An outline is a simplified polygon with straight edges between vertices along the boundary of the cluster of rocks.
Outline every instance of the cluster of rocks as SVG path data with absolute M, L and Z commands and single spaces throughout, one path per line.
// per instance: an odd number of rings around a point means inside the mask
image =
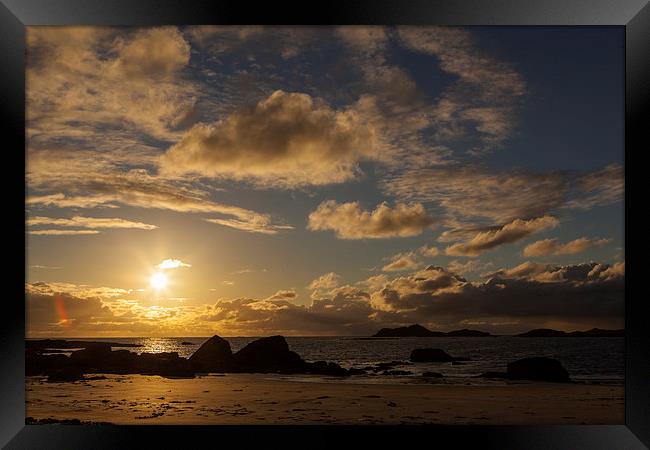
M 362 369 L 345 369 L 335 363 L 326 361 L 306 362 L 296 353 L 290 350 L 283 336 L 273 336 L 255 340 L 237 352 L 232 352 L 229 342 L 217 335 L 209 339 L 188 359 L 179 356 L 177 352 L 137 354 L 127 350 L 111 350 L 116 344 L 95 342 L 73 343 L 62 348 L 84 347 L 68 356 L 61 354 L 49 354 L 48 346 L 39 342 L 26 346 L 26 375 L 48 375 L 48 381 L 70 381 L 83 380 L 85 374 L 102 373 L 155 375 L 171 377 L 193 377 L 198 373 L 218 372 L 223 373 L 261 373 L 312 374 L 338 376 L 344 376 L 365 373 Z
M 518 360 L 508 364 L 506 372 L 486 372 L 478 376 L 482 378 L 496 378 L 512 380 L 525 380 L 559 382 L 570 382 L 571 380 L 567 371 L 560 362 L 554 359 L 546 357 L 531 357 Z M 434 348 L 423 348 L 412 350 L 410 357 L 411 362 L 430 362 L 441 363 L 462 364 L 462 361 L 468 361 L 468 358 L 460 358 L 451 356 L 443 350 Z M 428 377 L 443 377 L 436 372 L 427 372 L 422 375 Z
M 289 348 L 283 336 L 272 336 L 255 340 L 233 354 L 229 341 L 215 335 L 205 342 L 188 358 L 180 357 L 177 352 L 157 353 L 135 353 L 128 350 L 112 350 L 112 347 L 128 345 L 111 343 L 74 341 L 28 341 L 26 349 L 26 376 L 47 375 L 48 381 L 57 382 L 74 381 L 88 379 L 85 375 L 102 373 L 156 375 L 171 377 L 193 377 L 198 373 L 257 373 L 310 374 L 332 376 L 347 376 L 367 373 L 400 376 L 414 373 L 402 367 L 422 362 L 461 364 L 469 359 L 451 356 L 443 350 L 434 348 L 415 348 L 410 355 L 410 361 L 391 361 L 361 368 L 346 369 L 335 363 L 325 361 L 307 362 Z M 560 382 L 570 382 L 568 373 L 557 360 L 541 357 L 524 359 L 508 364 L 506 372 L 487 372 L 478 376 L 485 378 L 502 378 L 512 380 L 538 380 Z M 82 348 L 72 352 L 70 356 L 60 353 L 54 353 L 48 349 L 56 345 L 61 348 Z M 442 374 L 435 372 L 426 372 L 421 375 L 427 378 L 443 378 Z

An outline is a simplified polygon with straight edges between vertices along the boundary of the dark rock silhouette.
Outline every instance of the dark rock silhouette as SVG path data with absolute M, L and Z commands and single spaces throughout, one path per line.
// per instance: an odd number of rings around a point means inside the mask
M 625 333 L 625 329 L 615 330 L 609 330 L 595 328 L 585 331 L 580 331 L 568 332 L 551 329 L 536 329 L 516 335 L 518 337 L 624 337 Z
M 422 374 L 423 377 L 432 378 L 442 378 L 443 376 L 443 374 L 436 372 L 427 371 Z
M 476 330 L 464 329 L 459 330 L 455 330 L 444 334 L 449 337 L 484 337 L 493 336 L 489 333 Z
M 431 331 L 424 327 L 418 324 L 415 324 L 407 327 L 391 328 L 383 328 L 372 337 L 421 337 L 444 336 L 446 333 L 440 332 Z
M 537 380 L 555 382 L 570 382 L 568 371 L 562 366 L 560 362 L 554 359 L 545 357 L 533 357 L 531 358 L 525 358 L 508 364 L 507 369 L 507 378 L 513 380 Z
M 222 372 L 232 370 L 234 366 L 234 361 L 231 348 L 229 342 L 219 336 L 215 335 L 202 344 L 190 357 L 189 361 L 194 368 L 198 371 L 211 372 Z
M 42 355 L 32 351 L 27 351 L 25 357 L 25 375 L 28 376 L 39 375 L 68 366 L 70 363 L 70 359 L 68 356 L 60 354 L 52 355 Z
M 415 324 L 407 327 L 389 328 L 383 328 L 371 337 L 478 337 L 493 336 L 489 333 L 475 330 L 465 329 L 448 332 L 432 331 L 418 324 Z
M 243 372 L 254 373 L 258 372 L 265 373 L 269 372 L 292 373 L 303 373 L 307 370 L 307 365 L 298 354 L 290 350 L 284 337 L 277 335 L 258 339 L 250 343 L 233 355 L 233 357 L 237 371 Z
M 61 368 L 50 371 L 47 381 L 50 382 L 70 382 L 79 381 L 84 379 L 84 375 L 82 371 L 78 368 L 71 366 Z
M 563 331 L 561 331 L 550 329 L 535 329 L 515 336 L 519 337 L 564 337 L 568 334 Z
M 399 370 L 387 370 L 383 372 L 382 371 L 382 375 L 389 375 L 398 376 L 409 375 L 413 373 L 411 371 Z
M 321 361 L 317 361 L 313 363 L 307 363 L 307 373 L 332 376 L 346 376 L 351 374 L 351 371 L 345 369 L 341 367 L 337 364 L 332 362 Z M 366 372 L 364 371 L 360 372 L 356 372 L 357 369 L 354 371 L 358 374 Z
M 476 377 L 481 378 L 501 378 L 503 379 L 508 378 L 508 374 L 505 372 L 492 371 L 488 371 L 481 374 Z
M 177 352 L 171 352 L 167 353 L 142 353 L 137 360 L 138 366 L 138 373 L 144 374 L 159 375 L 167 377 L 195 377 L 195 371 L 190 363 L 187 359 L 179 357 Z
M 568 337 L 625 337 L 625 329 L 614 330 L 610 330 L 594 328 L 586 331 L 576 331 L 568 333 Z
M 430 348 L 422 348 L 420 349 L 415 349 L 411 352 L 410 357 L 410 361 L 415 362 L 451 362 L 455 360 L 451 355 L 440 349 Z

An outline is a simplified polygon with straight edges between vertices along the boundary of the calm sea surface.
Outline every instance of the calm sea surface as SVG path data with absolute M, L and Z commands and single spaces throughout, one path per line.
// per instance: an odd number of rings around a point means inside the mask
M 407 362 L 412 349 L 425 347 L 440 348 L 455 357 L 467 357 L 471 359 L 459 366 L 448 363 L 420 363 L 395 369 L 412 371 L 413 375 L 398 377 L 376 376 L 360 377 L 366 381 L 378 382 L 391 381 L 407 382 L 421 380 L 422 371 L 435 371 L 443 373 L 447 382 L 491 382 L 473 377 L 485 371 L 505 371 L 508 363 L 525 357 L 536 356 L 546 356 L 559 360 L 575 380 L 621 383 L 624 378 L 624 338 L 521 338 L 504 336 L 500 337 L 450 337 L 374 339 L 347 337 L 286 337 L 289 347 L 308 361 L 324 360 L 336 362 L 345 367 L 362 367 L 372 364 L 397 360 Z M 145 346 L 127 349 L 136 352 L 178 352 L 180 356 L 189 357 L 207 338 L 182 338 L 92 338 L 92 340 L 142 344 Z M 227 337 L 233 351 L 238 350 L 256 338 L 252 337 Z M 185 341 L 192 345 L 181 345 Z

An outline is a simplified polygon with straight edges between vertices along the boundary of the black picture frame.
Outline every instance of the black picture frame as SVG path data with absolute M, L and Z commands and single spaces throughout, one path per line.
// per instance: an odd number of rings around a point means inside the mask
M 650 148 L 648 125 L 644 120 L 650 104 L 650 4 L 643 0 L 442 0 L 336 0 L 298 3 L 254 2 L 243 0 L 95 0 L 0 0 L 0 108 L 4 155 L 13 157 L 4 175 L 5 201 L 11 208 L 5 219 L 5 244 L 12 252 L 7 258 L 16 273 L 6 279 L 0 347 L 1 380 L 0 389 L 0 444 L 12 449 L 33 448 L 135 448 L 137 440 L 148 448 L 186 447 L 203 441 L 215 446 L 236 442 L 238 446 L 263 445 L 268 448 L 296 445 L 313 447 L 341 445 L 354 437 L 363 437 L 364 446 L 445 442 L 457 448 L 544 449 L 635 449 L 650 446 L 650 348 L 647 327 L 647 300 L 641 296 L 633 297 L 632 287 L 640 285 L 636 278 L 642 269 L 636 261 L 641 252 L 629 237 L 642 235 L 631 230 L 639 224 L 631 218 L 632 195 L 639 195 L 633 184 L 633 171 L 642 168 L 641 153 Z M 608 426 L 490 426 L 354 427 L 312 426 L 290 427 L 268 426 L 107 426 L 25 425 L 24 337 L 25 319 L 24 299 L 25 249 L 24 183 L 24 155 L 18 153 L 25 145 L 25 79 L 24 51 L 25 25 L 158 25 L 162 24 L 191 25 L 196 24 L 419 24 L 451 25 L 622 26 L 626 33 L 625 158 L 626 192 L 625 196 L 626 324 L 625 425 Z

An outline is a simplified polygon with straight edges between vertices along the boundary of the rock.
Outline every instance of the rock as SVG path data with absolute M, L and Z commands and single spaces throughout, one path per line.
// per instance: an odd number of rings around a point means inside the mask
M 399 370 L 387 370 L 381 373 L 384 375 L 401 376 L 413 374 L 412 373 L 411 371 Z
M 111 356 L 111 346 L 107 344 L 95 344 L 89 346 L 82 350 L 75 351 L 71 354 L 70 359 L 71 364 L 81 369 L 96 371 L 106 367 L 108 360 Z
M 514 335 L 520 337 L 567 337 L 567 332 L 550 329 L 534 329 L 522 334 Z
M 70 364 L 70 359 L 68 356 L 60 354 L 52 355 L 42 355 L 32 351 L 28 351 L 25 355 L 25 375 L 28 376 L 41 375 L 66 366 Z
M 193 343 L 187 341 L 183 341 L 182 343 L 181 341 L 181 345 L 193 345 Z M 217 337 L 219 336 L 214 336 Z
M 351 375 L 362 375 L 367 373 L 368 372 L 364 369 L 358 368 L 351 368 L 349 369 L 348 370 L 348 374 Z
M 508 376 L 506 372 L 489 371 L 481 374 L 476 377 L 483 378 L 507 378 Z
M 443 376 L 443 374 L 437 372 L 433 372 L 427 371 L 429 372 L 425 372 L 421 375 L 424 377 L 431 378 L 442 378 Z
M 441 349 L 427 348 L 421 349 L 415 349 L 411 352 L 410 359 L 413 362 L 450 362 L 454 360 L 454 358 Z
M 332 362 L 321 361 L 317 361 L 313 363 L 307 363 L 308 366 L 307 371 L 309 373 L 322 375 L 335 376 L 345 376 L 350 375 L 349 371 L 343 368 L 337 364 Z
M 489 333 L 476 330 L 464 329 L 456 330 L 446 333 L 446 336 L 453 337 L 484 337 L 493 336 Z
M 441 337 L 446 336 L 453 337 L 457 336 L 462 337 L 477 337 L 492 336 L 490 333 L 467 329 L 457 330 L 449 332 L 432 331 L 418 324 L 415 324 L 407 327 L 389 328 L 383 328 L 371 337 Z
M 66 368 L 57 369 L 49 373 L 47 381 L 50 382 L 70 382 L 79 381 L 84 379 L 84 375 L 82 371 L 75 367 L 64 367 Z
M 212 372 L 222 372 L 232 370 L 234 363 L 232 352 L 229 342 L 219 336 L 215 335 L 202 344 L 189 358 L 189 362 L 197 371 Z
M 258 339 L 250 343 L 233 355 L 236 370 L 241 372 L 260 373 L 276 372 L 285 373 L 306 373 L 308 366 L 297 353 L 290 351 L 284 337 L 278 335 L 264 338 Z
M 521 337 L 624 337 L 625 333 L 625 330 L 610 330 L 594 328 L 586 331 L 576 331 L 567 333 L 567 332 L 551 329 L 536 329 L 514 336 Z
M 508 364 L 507 369 L 507 375 L 510 380 L 538 380 L 554 382 L 570 382 L 568 371 L 557 360 L 545 357 L 533 357 L 531 358 L 525 358 Z
M 415 324 L 407 327 L 391 328 L 383 328 L 372 337 L 423 337 L 444 336 L 446 333 L 432 331 L 418 324 Z
M 610 330 L 594 328 L 586 331 L 576 331 L 568 333 L 568 337 L 625 337 L 625 329 L 614 330 Z
M 142 353 L 137 360 L 137 371 L 142 374 L 159 375 L 169 377 L 188 377 L 192 378 L 196 375 L 193 367 L 187 359 L 179 357 L 177 352 L 169 352 L 165 353 Z

